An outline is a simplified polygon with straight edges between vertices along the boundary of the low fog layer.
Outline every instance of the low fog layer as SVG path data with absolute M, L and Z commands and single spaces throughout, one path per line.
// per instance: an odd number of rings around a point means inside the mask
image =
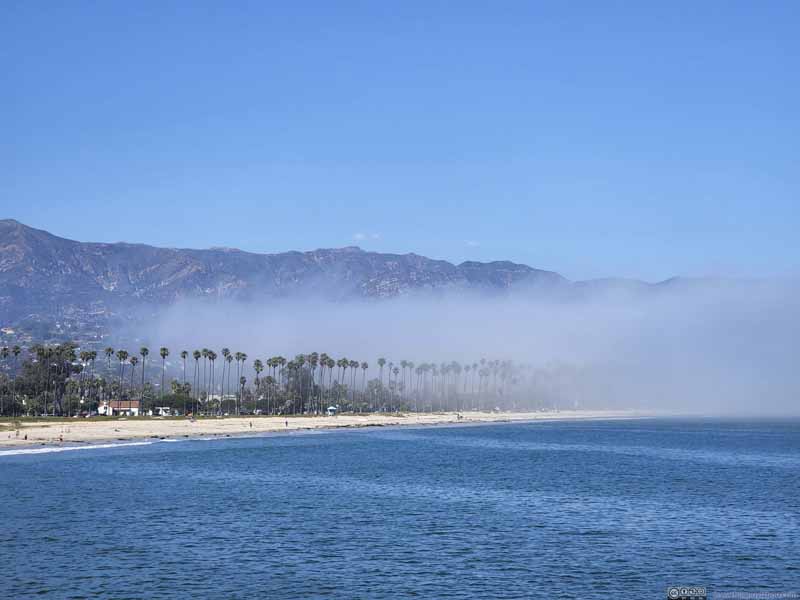
M 156 320 L 143 342 L 170 347 L 174 353 L 206 347 L 218 351 L 223 347 L 247 353 L 250 359 L 318 352 L 371 363 L 370 377 L 377 376 L 376 359 L 382 356 L 391 361 L 474 363 L 482 358 L 506 360 L 530 364 L 533 368 L 562 373 L 569 400 L 583 407 L 633 407 L 713 414 L 800 414 L 800 379 L 797 346 L 800 335 L 800 304 L 796 282 L 745 283 L 699 284 L 688 289 L 641 293 L 609 293 L 581 299 L 542 299 L 529 295 L 489 298 L 453 293 L 431 297 L 410 297 L 370 302 L 333 303 L 311 298 L 259 304 L 186 302 L 171 307 Z

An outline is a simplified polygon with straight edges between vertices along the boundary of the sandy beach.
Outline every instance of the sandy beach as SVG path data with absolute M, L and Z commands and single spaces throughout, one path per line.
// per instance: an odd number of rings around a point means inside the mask
M 283 431 L 384 426 L 417 426 L 428 425 L 560 420 L 637 418 L 649 415 L 639 411 L 564 411 L 548 413 L 536 412 L 505 413 L 471 412 L 453 413 L 415 413 L 391 415 L 380 414 L 323 416 L 247 417 L 204 418 L 193 421 L 185 418 L 118 419 L 114 420 L 66 419 L 62 421 L 28 421 L 0 423 L 0 449 L 18 446 L 91 443 L 152 438 L 185 438 L 215 436 L 230 436 Z

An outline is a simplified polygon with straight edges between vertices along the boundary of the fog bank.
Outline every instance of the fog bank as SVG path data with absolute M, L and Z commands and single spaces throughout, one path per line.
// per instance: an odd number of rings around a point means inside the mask
M 800 334 L 800 306 L 797 282 L 705 283 L 683 289 L 642 292 L 621 291 L 590 294 L 586 297 L 550 298 L 522 295 L 487 298 L 453 292 L 434 296 L 414 296 L 381 301 L 336 303 L 310 298 L 254 303 L 224 303 L 182 302 L 164 311 L 146 331 L 146 342 L 170 347 L 176 356 L 181 349 L 222 348 L 246 352 L 250 359 L 318 352 L 368 362 L 373 369 L 379 356 L 395 361 L 472 363 L 483 358 L 528 363 L 534 368 L 560 373 L 570 397 L 585 407 L 635 407 L 729 415 L 750 414 L 800 414 L 800 380 L 796 347 Z

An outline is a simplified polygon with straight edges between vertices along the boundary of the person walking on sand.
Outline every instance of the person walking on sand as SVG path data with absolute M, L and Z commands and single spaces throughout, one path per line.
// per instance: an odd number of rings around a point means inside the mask
M 251 420 L 249 423 L 249 426 L 252 430 L 253 425 Z
M 286 419 L 285 422 L 285 427 L 288 428 L 288 419 Z

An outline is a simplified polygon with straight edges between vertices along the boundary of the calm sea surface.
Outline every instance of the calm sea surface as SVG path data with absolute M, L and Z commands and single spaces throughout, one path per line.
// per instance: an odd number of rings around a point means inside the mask
M 664 598 L 668 584 L 704 584 L 712 590 L 800 591 L 800 423 L 639 420 L 337 431 L 206 441 L 190 441 L 40 454 L 0 455 L 0 595 L 4 598 L 425 598 Z

